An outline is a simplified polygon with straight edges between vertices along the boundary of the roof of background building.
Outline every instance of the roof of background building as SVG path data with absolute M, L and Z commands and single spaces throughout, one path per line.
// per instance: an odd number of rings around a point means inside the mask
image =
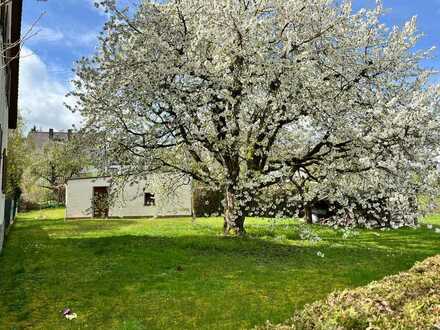
M 52 130 L 46 131 L 41 131 L 31 130 L 29 133 L 27 138 L 30 144 L 32 144 L 35 148 L 39 150 L 43 149 L 44 146 L 51 141 L 68 141 L 71 134 L 74 134 L 70 131 L 66 132 L 56 132 Z

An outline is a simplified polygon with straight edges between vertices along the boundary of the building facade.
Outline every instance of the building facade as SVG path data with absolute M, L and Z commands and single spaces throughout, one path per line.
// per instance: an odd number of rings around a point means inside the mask
M 85 218 L 121 218 L 154 217 L 192 216 L 192 195 L 191 182 L 181 184 L 174 188 L 172 192 L 164 189 L 168 180 L 167 175 L 152 174 L 148 181 L 140 181 L 134 184 L 128 184 L 116 193 L 112 193 L 111 181 L 111 177 L 84 178 L 70 179 L 66 186 L 66 219 Z
M 9 226 L 13 219 L 15 212 L 11 212 L 11 208 L 15 207 L 14 203 L 10 203 L 5 207 L 6 200 L 5 191 L 5 183 L 7 164 L 7 154 L 8 130 L 17 128 L 17 119 L 18 113 L 17 109 L 18 93 L 18 81 L 19 61 L 22 0 L 16 0 L 7 2 L 1 1 L 0 8 L 0 26 L 1 30 L 0 37 L 0 51 L 2 55 L 0 58 L 0 157 L 1 165 L 0 180 L 1 191 L 0 192 L 0 253 L 2 250 L 6 233 Z

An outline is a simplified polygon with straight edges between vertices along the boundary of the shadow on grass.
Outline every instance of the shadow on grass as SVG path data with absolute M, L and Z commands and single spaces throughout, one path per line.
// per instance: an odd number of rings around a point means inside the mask
M 100 237 L 89 237 L 78 235 L 97 228 L 117 231 L 132 225 L 138 225 L 140 221 L 97 221 L 65 223 L 59 220 L 39 220 L 35 221 L 20 221 L 12 231 L 4 254 L 0 258 L 0 316 L 0 328 L 45 328 L 49 329 L 90 328 L 123 329 L 127 324 L 136 329 L 226 329 L 249 328 L 267 321 L 281 322 L 290 316 L 294 308 L 301 308 L 304 304 L 324 297 L 333 290 L 362 285 L 386 275 L 408 269 L 413 263 L 439 251 L 439 235 L 431 232 L 402 230 L 394 232 L 375 233 L 364 231 L 354 239 L 344 240 L 337 234 L 322 228 L 324 241 L 317 245 L 292 240 L 278 241 L 260 238 L 269 236 L 264 227 L 250 226 L 251 237 L 242 239 L 221 237 L 213 234 L 217 227 L 206 224 L 194 227 L 198 234 L 174 237 L 171 232 L 160 235 L 143 234 Z M 71 307 L 80 317 L 72 323 L 67 323 L 58 313 L 65 307 Z M 66 232 L 65 238 L 57 238 L 57 232 Z M 317 251 L 325 254 L 324 258 L 317 257 Z M 74 238 L 69 238 L 68 233 L 73 233 Z M 203 236 L 204 229 L 210 234 Z

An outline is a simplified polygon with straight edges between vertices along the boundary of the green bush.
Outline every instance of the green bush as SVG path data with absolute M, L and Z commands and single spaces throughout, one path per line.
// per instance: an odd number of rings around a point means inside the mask
M 56 201 L 48 201 L 37 203 L 39 202 L 32 201 L 27 199 L 21 198 L 19 202 L 19 211 L 21 212 L 25 212 L 34 210 L 47 209 L 52 209 L 57 208 L 64 207 L 64 205 Z
M 223 192 L 217 190 L 213 190 L 200 185 L 195 187 L 193 193 L 193 203 L 195 215 L 198 217 L 212 216 L 212 215 L 216 216 L 221 214 L 223 211 L 222 201 L 224 197 Z
M 329 330 L 356 329 L 440 329 L 440 254 L 415 265 L 410 271 L 387 277 L 380 281 L 373 282 L 364 287 L 333 293 L 325 300 L 308 305 L 302 311 L 298 312 L 289 320 L 283 324 L 277 325 L 267 324 L 259 329 L 285 330 L 290 329 L 300 330 L 315 329 Z

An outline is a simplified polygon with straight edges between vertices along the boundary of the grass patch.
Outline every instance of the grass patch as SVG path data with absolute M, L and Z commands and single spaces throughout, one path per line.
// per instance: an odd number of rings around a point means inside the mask
M 0 329 L 97 329 L 244 329 L 263 324 L 268 320 L 274 323 L 282 322 L 307 303 L 326 297 L 331 291 L 364 285 L 371 281 L 410 268 L 415 262 L 440 252 L 440 234 L 423 227 L 417 230 L 403 229 L 395 231 L 359 231 L 359 235 L 346 239 L 340 231 L 316 226 L 312 227 L 322 239 L 319 243 L 311 243 L 300 239 L 302 224 L 294 220 L 273 221 L 265 219 L 247 219 L 248 237 L 241 239 L 221 237 L 222 218 L 200 218 L 194 223 L 188 218 L 169 219 L 64 221 L 64 209 L 52 209 L 21 214 L 9 235 L 7 245 L 0 259 Z M 60 312 L 66 306 L 78 314 L 78 319 L 70 322 L 62 318 Z
M 422 223 L 427 224 L 436 225 L 440 227 L 440 214 L 432 214 L 427 216 L 422 219 Z
M 307 305 L 303 310 L 295 313 L 294 317 L 284 324 L 276 325 L 268 324 L 260 329 L 273 330 L 303 330 L 356 329 L 438 329 L 440 325 L 440 254 L 415 265 L 410 271 L 386 277 L 385 279 L 371 283 L 367 286 L 331 294 L 326 300 Z

